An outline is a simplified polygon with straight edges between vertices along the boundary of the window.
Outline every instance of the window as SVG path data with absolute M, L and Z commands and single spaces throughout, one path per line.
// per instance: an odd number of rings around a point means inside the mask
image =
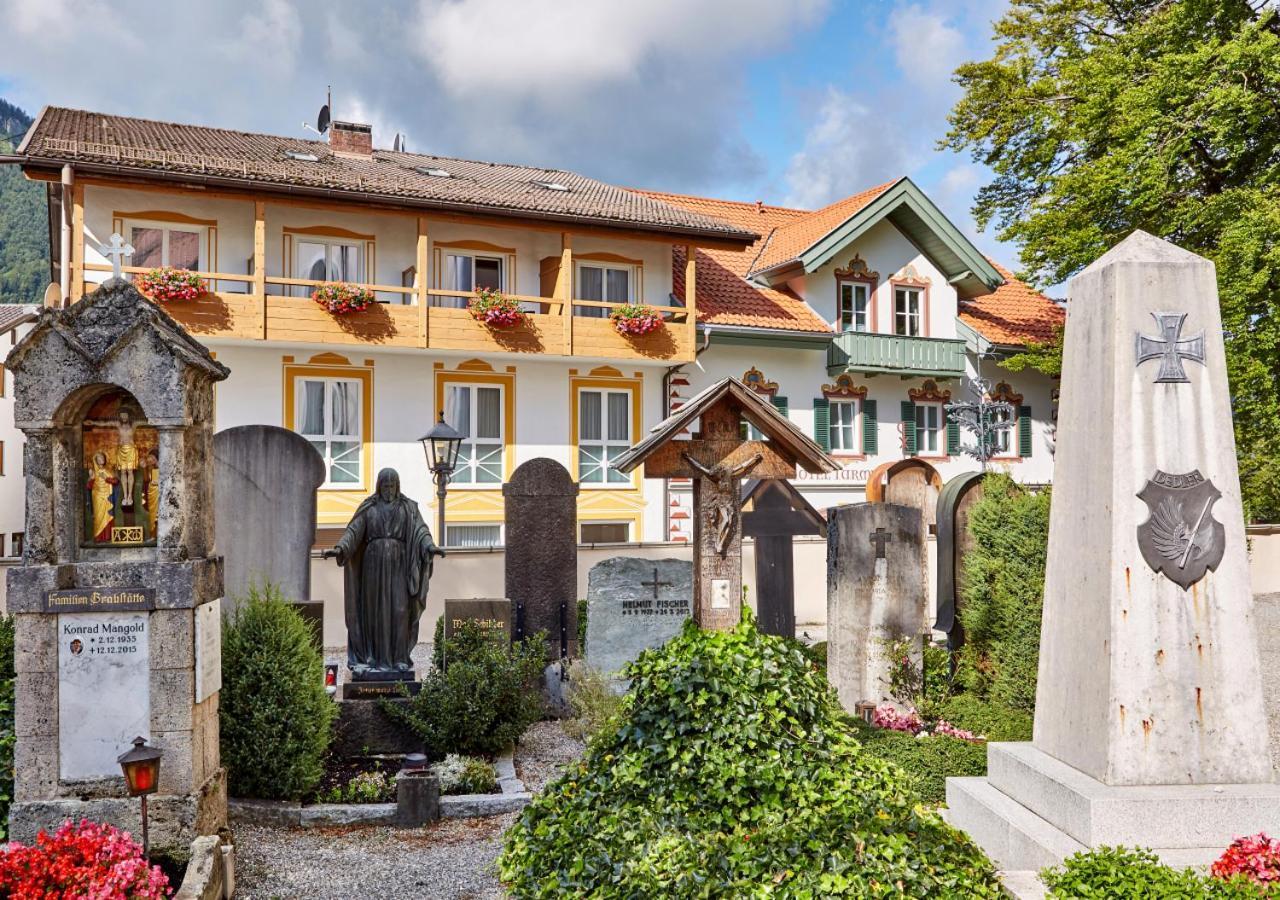
M 482 289 L 505 290 L 505 267 L 503 256 L 476 254 L 452 251 L 444 255 L 443 285 L 445 290 L 472 291 Z M 468 306 L 468 297 L 437 297 L 439 305 L 462 309 Z
M 600 543 L 624 543 L 630 541 L 630 523 L 624 522 L 585 522 L 580 525 L 580 542 L 585 544 Z
M 446 531 L 445 546 L 453 548 L 490 548 L 502 546 L 502 524 L 468 524 L 446 524 Z
M 917 403 L 915 407 L 916 429 L 916 451 L 921 454 L 928 455 L 940 455 L 943 451 L 943 435 L 944 425 L 942 411 L 942 405 L 938 403 Z
M 16 532 L 11 534 L 10 547 L 11 554 L 16 557 L 22 557 L 24 549 L 24 532 Z
M 204 249 L 207 230 L 203 227 L 162 223 L 141 222 L 128 224 L 128 240 L 135 252 L 129 261 L 130 265 L 146 268 L 154 268 L 164 266 L 200 271 L 207 270 L 204 261 Z
M 625 267 L 611 267 L 586 263 L 578 265 L 577 292 L 576 299 L 622 303 L 627 303 L 632 301 L 632 269 Z M 602 307 L 576 307 L 575 314 L 582 316 L 603 318 L 608 316 L 610 309 Z
M 923 335 L 922 318 L 922 292 L 919 288 L 896 287 L 894 291 L 895 301 L 895 334 L 914 337 Z
M 870 331 L 869 318 L 869 284 L 856 282 L 839 282 L 839 331 L 844 332 L 854 331 L 865 332 Z
M 859 428 L 859 408 L 860 404 L 858 400 L 833 400 L 829 403 L 830 431 L 830 448 L 832 452 L 856 453 L 860 452 Z
M 364 273 L 364 246 L 362 242 L 320 239 L 310 236 L 296 238 L 294 268 L 298 278 L 317 281 L 339 281 L 362 283 L 366 280 Z M 305 286 L 295 286 L 295 296 L 310 296 L 313 288 Z
M 296 430 L 315 447 L 325 461 L 326 477 L 324 488 L 359 487 L 363 481 L 362 465 L 361 402 L 361 382 L 354 379 L 304 377 L 295 380 Z
M 445 420 L 465 437 L 459 450 L 456 470 L 451 477 L 451 483 L 474 485 L 501 485 L 504 473 L 503 388 L 499 386 L 450 384 L 445 387 Z
M 1007 456 L 1012 455 L 1012 435 L 1015 427 L 1003 428 L 994 432 L 992 438 L 993 449 L 996 456 Z M 995 412 L 992 416 L 993 423 L 1004 423 L 1009 422 L 1016 423 L 1017 419 L 1014 410 L 1007 409 L 1002 411 Z
M 612 468 L 610 464 L 631 446 L 631 391 L 584 389 L 578 393 L 578 411 L 579 423 L 578 446 L 579 457 L 578 464 L 580 483 L 591 485 L 619 484 L 630 485 L 631 477 Z

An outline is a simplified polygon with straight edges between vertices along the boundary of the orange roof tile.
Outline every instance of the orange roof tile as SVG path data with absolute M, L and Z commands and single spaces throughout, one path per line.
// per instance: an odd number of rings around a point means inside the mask
M 1043 343 L 1052 339 L 1056 329 L 1061 327 L 1065 321 L 1065 310 L 1044 295 L 1027 284 L 1015 278 L 1011 272 L 989 258 L 989 260 L 1006 282 L 990 294 L 960 302 L 958 318 L 993 343 L 1007 345 L 1024 345 L 1029 342 Z
M 752 265 L 752 271 L 762 271 L 795 259 L 816 242 L 837 228 L 899 180 L 895 179 L 833 203 L 816 211 L 800 217 L 779 227 L 767 241 L 763 251 Z

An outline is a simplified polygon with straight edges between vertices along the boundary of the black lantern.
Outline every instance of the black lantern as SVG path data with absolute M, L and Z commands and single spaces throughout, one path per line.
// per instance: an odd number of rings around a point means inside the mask
M 420 439 L 437 488 L 438 510 L 438 540 L 442 546 L 446 545 L 445 524 L 445 500 L 448 482 L 456 467 L 460 446 L 464 436 L 445 421 L 444 413 L 440 412 L 438 421 L 430 431 Z
M 132 748 L 119 756 L 117 760 L 123 772 L 129 795 L 141 798 L 141 812 L 143 854 L 149 858 L 147 795 L 157 792 L 162 751 L 158 748 L 147 746 L 146 741 L 143 737 L 139 736 L 134 739 Z

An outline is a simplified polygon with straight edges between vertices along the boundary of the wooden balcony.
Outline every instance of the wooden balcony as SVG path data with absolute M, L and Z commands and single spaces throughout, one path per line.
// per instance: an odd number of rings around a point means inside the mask
M 859 332 L 846 332 L 836 336 L 828 350 L 828 371 L 833 375 L 848 371 L 868 374 L 891 373 L 906 377 L 953 378 L 963 376 L 965 369 L 965 342 L 961 340 L 917 337 Z

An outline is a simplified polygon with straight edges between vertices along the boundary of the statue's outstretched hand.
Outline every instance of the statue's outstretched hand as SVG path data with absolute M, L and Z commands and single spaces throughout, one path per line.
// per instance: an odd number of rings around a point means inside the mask
M 322 552 L 322 559 L 336 558 L 337 562 L 339 566 L 345 566 L 346 561 L 345 554 L 337 547 L 327 549 Z
M 431 556 L 447 557 L 446 551 L 440 546 L 432 544 L 428 551 Z

